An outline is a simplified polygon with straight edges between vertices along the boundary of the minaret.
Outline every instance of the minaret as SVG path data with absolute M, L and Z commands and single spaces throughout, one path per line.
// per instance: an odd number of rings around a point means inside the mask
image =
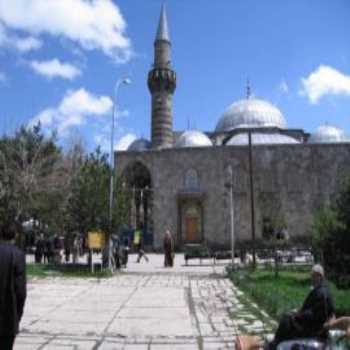
M 154 44 L 154 63 L 153 68 L 148 75 L 148 85 L 152 98 L 152 134 L 151 136 L 152 148 L 161 148 L 172 147 L 173 143 L 172 101 L 172 96 L 176 87 L 176 74 L 171 68 L 170 56 L 171 52 L 171 44 L 169 34 L 165 9 L 164 5 L 162 5 L 158 28 Z

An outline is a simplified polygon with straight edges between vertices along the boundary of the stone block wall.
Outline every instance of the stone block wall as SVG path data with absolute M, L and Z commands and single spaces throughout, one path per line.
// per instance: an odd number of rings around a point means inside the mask
M 162 237 L 165 227 L 169 227 L 176 236 L 178 230 L 177 193 L 184 189 L 185 175 L 188 169 L 192 168 L 196 170 L 199 176 L 200 191 L 205 194 L 204 207 L 204 236 L 208 244 L 230 246 L 229 218 L 230 210 L 228 198 L 228 190 L 225 186 L 225 170 L 229 164 L 233 169 L 234 224 L 236 240 L 246 240 L 251 238 L 248 146 L 218 146 L 216 147 L 152 150 L 144 152 L 117 152 L 117 175 L 122 174 L 123 170 L 132 162 L 139 161 L 147 167 L 151 174 L 154 193 L 153 200 L 153 223 L 155 248 L 160 248 L 162 244 Z M 301 236 L 310 234 L 313 216 L 316 210 L 334 198 L 341 185 L 341 181 L 345 174 L 350 175 L 350 144 L 330 144 L 314 145 L 310 144 L 253 146 L 253 173 L 256 217 L 255 224 L 257 238 L 261 237 L 263 217 L 279 213 L 283 216 L 290 236 Z

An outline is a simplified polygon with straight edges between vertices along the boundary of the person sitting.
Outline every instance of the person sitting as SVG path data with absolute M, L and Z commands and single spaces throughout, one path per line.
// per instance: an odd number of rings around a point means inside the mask
M 324 270 L 322 266 L 317 264 L 312 267 L 311 273 L 311 277 L 313 288 L 308 295 L 304 302 L 302 307 L 299 311 L 287 314 L 283 316 L 279 324 L 276 332 L 273 341 L 267 344 L 266 349 L 275 350 L 280 343 L 287 340 L 302 338 L 319 337 L 322 333 L 324 325 L 333 315 L 335 310 L 332 297 L 329 289 L 325 282 Z

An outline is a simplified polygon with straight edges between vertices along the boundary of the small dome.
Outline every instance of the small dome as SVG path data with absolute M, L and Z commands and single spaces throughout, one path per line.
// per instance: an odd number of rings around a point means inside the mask
M 189 130 L 184 132 L 183 132 L 178 139 L 175 144 L 175 147 L 205 147 L 212 146 L 212 142 L 207 135 L 199 131 L 193 130 Z
M 286 121 L 279 109 L 270 103 L 264 100 L 253 98 L 248 98 L 235 102 L 229 106 L 218 122 L 216 128 L 216 132 L 222 132 L 229 131 L 236 128 L 250 128 L 271 127 L 286 128 Z
M 128 151 L 143 151 L 147 150 L 151 148 L 151 144 L 147 139 L 141 138 L 140 139 L 136 139 L 136 140 L 132 142 L 128 148 Z
M 346 137 L 345 132 L 341 129 L 334 126 L 328 125 L 321 125 L 310 137 L 308 141 L 310 143 L 331 143 L 346 142 L 350 142 L 350 139 Z
M 252 133 L 252 145 L 273 144 L 299 144 L 300 142 L 294 138 L 289 136 L 276 133 L 272 134 L 273 133 Z M 239 134 L 232 136 L 226 144 L 227 145 L 248 145 L 248 133 L 239 133 Z

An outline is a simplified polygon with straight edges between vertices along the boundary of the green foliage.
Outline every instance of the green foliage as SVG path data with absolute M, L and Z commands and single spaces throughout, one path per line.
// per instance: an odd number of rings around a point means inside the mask
M 317 212 L 314 218 L 313 227 L 313 242 L 314 246 L 320 249 L 324 249 L 325 242 L 336 232 L 338 232 L 342 225 L 338 218 L 337 212 L 333 209 L 329 207 L 324 207 Z
M 43 134 L 40 124 L 32 128 L 22 127 L 11 136 L 5 136 L 0 139 L 0 228 L 12 222 L 18 223 L 20 228 L 22 223 L 33 218 L 37 224 L 36 229 L 48 233 L 70 234 L 74 232 L 85 233 L 90 230 L 97 229 L 108 231 L 108 219 L 110 172 L 107 155 L 98 150 L 86 156 L 82 147 L 78 142 L 65 154 L 57 145 L 55 135 L 47 137 Z M 130 203 L 130 194 L 126 191 L 122 191 L 121 181 L 115 181 L 113 216 L 113 232 L 127 221 Z
M 350 286 L 350 178 L 347 178 L 344 183 L 344 186 L 332 207 L 325 207 L 315 215 L 313 229 L 313 244 L 315 248 L 320 254 L 327 270 L 330 272 L 330 276 L 336 281 L 340 283 L 337 285 Z
M 78 172 L 72 182 L 72 189 L 67 208 L 68 220 L 67 224 L 70 230 L 77 231 L 85 234 L 90 230 L 101 229 L 106 232 L 108 231 L 108 200 L 109 180 L 110 172 L 106 154 L 103 154 L 99 148 L 94 152 L 87 156 Z
M 30 277 L 37 277 L 41 278 L 50 277 L 60 277 L 85 278 L 89 278 L 93 277 L 98 278 L 107 278 L 112 276 L 111 272 L 107 270 L 97 271 L 91 274 L 90 266 L 86 265 L 58 265 L 32 264 L 27 264 L 26 268 L 27 270 L 27 275 Z
M 297 270 L 283 270 L 279 272 L 279 276 L 276 278 L 273 270 L 255 271 L 241 270 L 231 273 L 230 277 L 236 285 L 251 297 L 275 319 L 279 319 L 283 313 L 300 308 L 305 298 L 309 292 L 311 284 L 309 274 L 309 269 L 300 268 Z M 350 307 L 349 290 L 339 290 L 334 284 L 330 283 L 331 291 L 334 299 L 337 315 L 345 315 L 350 313 Z
M 76 175 L 72 181 L 72 189 L 67 208 L 67 231 L 76 231 L 85 234 L 89 231 L 94 230 L 101 230 L 105 232 L 109 232 L 109 208 L 110 174 L 110 169 L 107 156 L 99 148 L 86 157 Z M 117 232 L 119 227 L 123 224 L 127 222 L 127 216 L 129 212 L 129 194 L 122 190 L 121 181 L 119 180 L 114 182 L 114 196 L 112 232 Z
M 27 219 L 40 216 L 41 204 L 46 197 L 56 198 L 56 186 L 59 185 L 54 177 L 57 173 L 58 165 L 61 159 L 61 150 L 55 145 L 55 137 L 45 138 L 41 130 L 40 124 L 32 128 L 21 127 L 12 137 L 5 136 L 0 142 L 0 225 L 15 221 L 20 224 Z

